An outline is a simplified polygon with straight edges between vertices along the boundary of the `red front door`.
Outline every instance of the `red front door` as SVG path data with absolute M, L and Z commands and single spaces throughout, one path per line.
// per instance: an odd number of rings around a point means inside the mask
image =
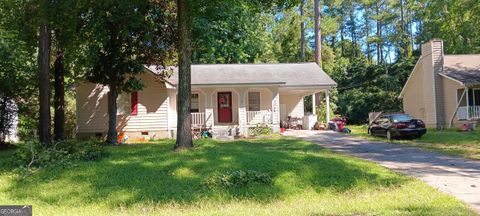
M 218 122 L 223 123 L 231 123 L 232 121 L 232 96 L 231 92 L 218 92 L 218 98 L 217 96 L 218 104 Z

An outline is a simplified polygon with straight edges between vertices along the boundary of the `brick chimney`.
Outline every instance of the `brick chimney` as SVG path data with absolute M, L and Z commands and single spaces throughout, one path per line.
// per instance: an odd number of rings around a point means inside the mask
M 443 72 L 444 60 L 443 41 L 439 39 L 433 39 L 426 43 L 421 46 L 421 56 L 423 68 L 423 89 L 424 103 L 426 115 L 426 121 L 431 123 L 435 125 L 437 129 L 442 129 L 445 124 L 442 78 L 439 74 Z

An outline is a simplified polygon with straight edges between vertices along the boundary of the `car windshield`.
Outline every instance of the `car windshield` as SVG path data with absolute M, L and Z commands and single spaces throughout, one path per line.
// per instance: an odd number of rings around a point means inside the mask
M 397 122 L 407 122 L 413 119 L 412 118 L 412 117 L 408 115 L 392 115 L 390 118 L 392 122 L 396 123 Z

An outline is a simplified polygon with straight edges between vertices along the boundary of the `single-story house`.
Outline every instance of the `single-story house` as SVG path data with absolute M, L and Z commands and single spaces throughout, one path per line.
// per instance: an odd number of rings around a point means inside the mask
M 7 116 L 10 120 L 10 124 L 6 134 L 4 134 L 0 133 L 0 138 L 4 140 L 6 142 L 15 143 L 19 141 L 18 132 L 18 108 L 17 104 L 14 100 L 10 99 L 6 101 L 2 101 L 0 102 L 5 102 L 6 108 L 11 114 Z M 3 98 L 0 98 L 1 101 L 2 99 Z
M 405 112 L 415 117 L 423 120 L 427 126 L 439 128 L 456 126 L 480 119 L 480 54 L 460 55 L 445 55 L 443 49 L 443 40 L 434 39 L 426 43 L 421 46 L 421 55 L 412 72 L 401 92 L 400 97 L 403 98 L 403 107 Z
M 303 118 L 309 123 L 306 127 L 311 128 L 315 122 L 305 117 L 303 98 L 308 95 L 323 93 L 328 105 L 328 91 L 337 85 L 316 63 L 288 63 L 286 64 L 218 64 L 192 65 L 191 70 L 191 118 L 192 127 L 199 127 L 208 128 L 218 134 L 234 128 L 242 135 L 248 135 L 248 128 L 261 124 L 268 125 L 275 132 L 279 131 L 280 122 L 290 117 Z M 117 131 L 132 137 L 153 137 L 157 138 L 174 137 L 177 124 L 177 92 L 178 74 L 176 70 L 169 78 L 160 77 L 156 66 L 144 66 L 145 72 L 137 76 L 145 83 L 144 89 L 138 92 L 120 94 L 117 100 L 118 106 L 117 118 L 118 122 Z M 77 137 L 104 136 L 108 129 L 107 99 L 109 90 L 107 86 L 90 83 L 80 83 L 76 89 L 77 123 Z

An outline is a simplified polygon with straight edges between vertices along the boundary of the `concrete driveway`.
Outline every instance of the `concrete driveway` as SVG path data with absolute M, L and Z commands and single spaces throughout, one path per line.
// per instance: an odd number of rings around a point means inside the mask
M 480 214 L 480 161 L 475 161 L 449 156 L 412 147 L 402 145 L 383 142 L 365 140 L 338 133 L 331 131 L 312 131 L 298 130 L 296 131 L 286 131 L 283 135 L 291 136 L 314 142 L 329 149 L 371 161 L 398 172 L 415 177 L 442 191 L 454 196 L 468 204 Z

